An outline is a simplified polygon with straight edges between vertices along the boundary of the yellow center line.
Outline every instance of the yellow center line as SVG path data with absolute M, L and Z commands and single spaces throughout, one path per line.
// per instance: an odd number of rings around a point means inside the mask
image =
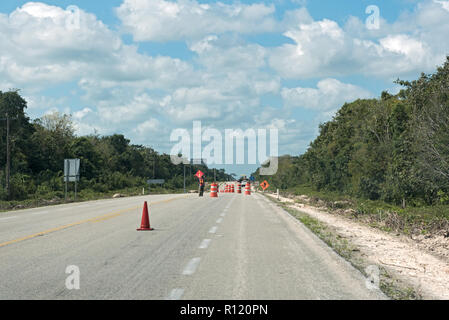
M 88 219 L 69 224 L 50 229 L 37 233 L 20 238 L 1 243 L 0 242 L 0 247 L 6 246 L 15 243 L 23 241 L 48 234 L 75 226 L 91 222 L 94 223 L 103 221 L 117 217 L 127 212 L 140 208 L 140 205 L 135 207 L 129 208 L 118 211 L 113 212 L 103 215 Z M 176 200 L 186 198 L 188 197 L 180 197 L 178 198 L 174 198 L 152 202 L 149 203 L 152 205 L 166 203 Z

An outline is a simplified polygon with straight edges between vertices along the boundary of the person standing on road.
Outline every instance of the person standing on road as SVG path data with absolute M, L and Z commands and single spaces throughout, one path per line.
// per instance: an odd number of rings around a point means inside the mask
M 205 184 L 205 179 L 203 175 L 200 179 L 199 177 L 199 196 L 202 197 L 204 192 Z

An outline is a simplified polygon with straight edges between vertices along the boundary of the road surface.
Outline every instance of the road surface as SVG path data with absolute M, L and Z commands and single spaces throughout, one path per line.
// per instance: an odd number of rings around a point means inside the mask
M 226 194 L 220 193 L 218 199 L 209 197 L 199 198 L 197 194 L 157 195 L 94 201 L 0 213 L 0 299 L 218 299 L 273 299 L 385 299 L 380 291 L 367 289 L 364 277 L 301 224 L 261 195 Z M 138 233 L 144 201 L 148 201 L 152 231 Z M 76 266 L 79 271 L 79 289 L 68 290 L 66 279 L 76 274 L 67 266 Z

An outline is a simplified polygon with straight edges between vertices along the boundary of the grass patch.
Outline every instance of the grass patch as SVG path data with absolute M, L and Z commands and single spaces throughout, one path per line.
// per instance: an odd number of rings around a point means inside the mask
M 282 205 L 283 208 L 301 222 L 314 233 L 320 237 L 326 244 L 335 250 L 338 254 L 346 259 L 350 259 L 353 258 L 353 253 L 356 248 L 350 244 L 347 240 L 338 235 L 329 228 L 324 224 L 318 220 L 304 213 L 286 206 Z
M 422 296 L 417 293 L 412 287 L 406 285 L 400 281 L 391 276 L 385 268 L 380 267 L 380 284 L 379 286 L 382 292 L 390 298 L 394 300 L 422 300 Z

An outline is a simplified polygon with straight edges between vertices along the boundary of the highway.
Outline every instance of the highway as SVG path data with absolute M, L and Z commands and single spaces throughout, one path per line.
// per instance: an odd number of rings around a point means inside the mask
M 0 299 L 151 299 L 164 300 L 187 299 L 235 300 L 246 299 L 292 300 L 303 299 L 386 299 L 380 291 L 367 289 L 363 275 L 341 258 L 299 222 L 259 194 L 248 195 L 219 193 L 219 198 L 210 198 L 207 193 L 202 199 L 196 194 L 155 195 L 94 201 L 0 213 Z M 79 270 L 80 288 L 71 290 L 66 287 L 67 266 L 77 266 Z M 148 202 L 150 221 L 154 231 L 135 231 L 140 225 L 144 200 Z

